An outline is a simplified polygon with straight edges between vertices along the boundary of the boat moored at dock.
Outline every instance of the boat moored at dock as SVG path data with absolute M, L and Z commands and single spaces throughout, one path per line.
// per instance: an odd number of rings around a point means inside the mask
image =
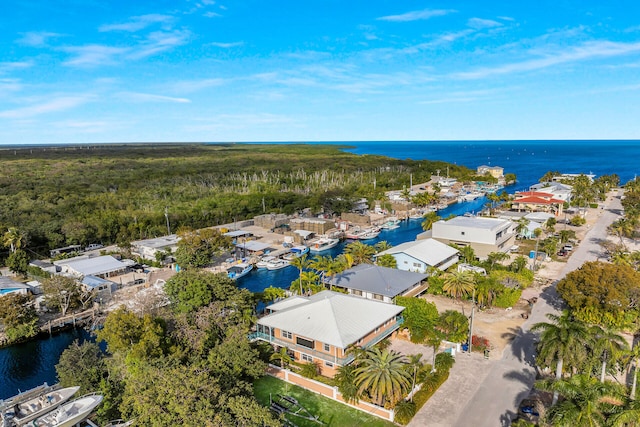
M 323 252 L 333 248 L 339 244 L 340 240 L 336 238 L 322 237 L 309 241 L 309 248 L 310 252 L 317 253 Z
M 227 270 L 228 277 L 235 280 L 246 275 L 253 269 L 253 265 L 248 263 L 239 263 L 231 266 Z

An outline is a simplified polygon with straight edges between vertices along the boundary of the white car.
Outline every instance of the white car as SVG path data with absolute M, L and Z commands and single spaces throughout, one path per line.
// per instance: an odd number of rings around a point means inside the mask
M 102 244 L 89 244 L 85 249 L 85 251 L 90 251 L 100 249 L 104 247 Z
M 565 244 L 563 247 L 564 250 L 568 252 L 573 250 L 574 248 L 572 244 Z

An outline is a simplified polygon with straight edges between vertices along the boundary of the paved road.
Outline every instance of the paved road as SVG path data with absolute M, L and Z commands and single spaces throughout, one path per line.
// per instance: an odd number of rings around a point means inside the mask
M 534 365 L 535 335 L 528 330 L 535 323 L 547 321 L 546 313 L 558 313 L 562 307 L 555 291 L 555 283 L 543 292 L 535 305 L 529 318 L 523 325 L 521 330 L 515 331 L 516 337 L 504 350 L 502 360 L 494 361 L 487 375 L 482 369 L 478 369 L 478 376 L 485 376 L 470 399 L 461 398 L 457 403 L 463 406 L 456 420 L 447 425 L 484 427 L 509 426 L 511 421 L 517 414 L 518 405 L 528 394 L 534 383 L 536 371 Z M 603 214 L 588 232 L 559 275 L 558 280 L 562 278 L 568 273 L 580 267 L 584 262 L 597 260 L 603 250 L 598 243 L 607 236 L 607 227 L 618 218 L 621 207 L 620 198 L 609 196 Z M 450 410 L 455 411 L 455 406 L 449 406 Z M 421 425 L 436 425 L 436 423 L 427 423 Z

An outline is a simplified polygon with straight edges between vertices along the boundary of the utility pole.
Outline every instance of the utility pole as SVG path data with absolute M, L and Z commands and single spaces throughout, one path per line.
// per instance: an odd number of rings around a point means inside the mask
M 171 235 L 170 225 L 169 221 L 168 212 L 168 207 L 165 207 L 164 214 L 166 220 L 167 232 L 168 230 L 168 235 Z
M 475 303 L 475 287 L 474 285 L 472 296 L 472 304 L 470 320 L 469 336 L 468 345 L 468 354 L 471 355 L 472 350 L 473 328 L 474 315 Z

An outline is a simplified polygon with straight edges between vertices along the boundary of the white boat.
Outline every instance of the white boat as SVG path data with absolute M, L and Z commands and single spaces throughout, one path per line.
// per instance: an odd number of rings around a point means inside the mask
M 400 227 L 400 220 L 396 217 L 389 217 L 387 221 L 388 222 L 386 222 L 380 226 L 381 229 L 390 230 L 396 229 Z
M 288 260 L 280 259 L 282 258 L 278 258 L 268 263 L 266 268 L 269 270 L 276 270 L 284 268 L 290 266 L 290 262 Z
M 75 387 L 59 388 L 55 386 L 50 387 L 45 384 L 45 386 L 41 386 L 19 395 L 12 398 L 3 404 L 1 410 L 1 416 L 4 427 L 19 427 L 26 424 L 40 416 L 52 411 L 67 401 L 78 391 L 80 387 Z
M 375 228 L 373 229 L 369 229 L 365 230 L 360 234 L 359 235 L 358 239 L 361 240 L 370 240 L 376 238 L 380 233 L 380 229 Z
M 319 253 L 330 249 L 334 247 L 339 243 L 339 239 L 336 238 L 320 237 L 309 242 L 309 248 L 310 252 Z
M 39 427 L 71 427 L 89 417 L 92 412 L 103 400 L 103 396 L 96 394 L 91 394 L 67 403 L 61 406 L 57 409 L 42 416 L 32 421 L 28 426 Z
M 239 263 L 233 265 L 227 269 L 227 273 L 229 278 L 234 279 L 234 280 L 244 276 L 250 272 L 253 268 L 253 264 L 243 263 Z
M 256 264 L 256 268 L 260 269 L 267 268 L 268 263 L 276 259 L 276 257 L 274 256 L 267 255 L 262 257 L 261 257 L 259 261 Z
M 289 253 L 283 256 L 283 259 L 290 261 L 296 258 L 302 257 L 304 255 L 308 253 L 309 253 L 309 248 L 306 246 L 295 246 L 293 247 L 292 247 Z

